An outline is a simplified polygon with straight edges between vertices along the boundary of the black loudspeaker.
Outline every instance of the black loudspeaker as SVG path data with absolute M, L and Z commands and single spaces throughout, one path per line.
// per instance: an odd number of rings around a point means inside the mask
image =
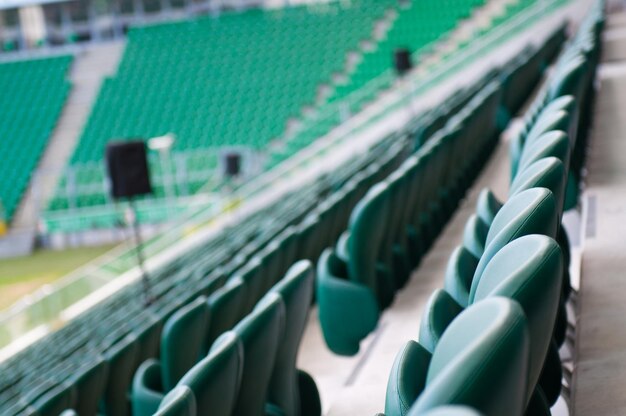
M 235 177 L 239 175 L 241 170 L 241 155 L 236 152 L 230 152 L 225 154 L 225 170 L 224 174 L 228 177 Z
M 394 64 L 396 71 L 399 75 L 403 75 L 407 72 L 412 68 L 411 55 L 410 51 L 406 48 L 397 48 L 394 53 Z
M 111 142 L 107 144 L 106 153 L 106 159 L 108 172 L 111 183 L 111 194 L 114 199 L 143 195 L 152 193 L 147 157 L 146 143 L 140 140 L 116 142 Z

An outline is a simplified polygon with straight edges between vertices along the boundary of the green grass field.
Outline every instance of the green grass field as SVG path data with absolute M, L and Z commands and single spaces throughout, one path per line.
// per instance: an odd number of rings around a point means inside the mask
M 10 306 L 21 297 L 46 284 L 53 282 L 111 249 L 112 245 L 96 247 L 80 248 L 62 251 L 40 250 L 30 256 L 0 260 L 0 311 Z

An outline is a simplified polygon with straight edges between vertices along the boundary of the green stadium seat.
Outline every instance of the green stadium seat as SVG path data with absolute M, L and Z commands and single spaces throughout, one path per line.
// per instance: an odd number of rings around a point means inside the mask
M 230 331 L 217 338 L 208 355 L 199 362 L 182 377 L 177 388 L 184 386 L 188 387 L 196 398 L 198 414 L 209 414 L 219 416 L 232 415 L 241 382 L 242 372 L 244 365 L 244 353 L 242 343 L 234 332 Z
M 280 341 L 284 331 L 285 307 L 280 295 L 271 292 L 263 298 L 251 313 L 242 320 L 233 330 L 242 341 L 244 353 L 244 361 L 241 385 L 235 404 L 235 408 L 232 414 L 244 416 L 253 416 L 264 414 L 269 388 L 269 384 L 276 360 L 276 356 Z
M 421 414 L 443 405 L 467 405 L 486 415 L 522 415 L 524 411 L 529 359 L 529 337 L 525 315 L 519 304 L 505 298 L 493 297 L 472 305 L 460 314 L 449 326 L 432 354 L 415 341 L 409 341 L 396 358 L 389 379 L 385 409 L 385 415 L 390 416 L 413 414 Z
M 105 415 L 115 415 L 126 416 L 131 413 L 129 397 L 135 366 L 138 349 L 137 337 L 133 334 L 129 334 L 104 353 L 108 366 L 108 371 L 107 380 L 100 406 L 100 412 Z
M 315 390 L 300 393 L 300 388 L 310 385 L 300 383 L 299 379 L 303 372 L 297 370 L 296 364 L 298 351 L 307 321 L 309 309 L 312 300 L 314 285 L 314 272 L 309 261 L 304 260 L 294 264 L 283 278 L 268 293 L 276 293 L 280 295 L 285 305 L 285 330 L 278 348 L 275 365 L 269 385 L 268 394 L 268 400 L 271 406 L 277 408 L 278 413 L 286 415 L 311 414 L 307 409 L 317 408 L 321 410 L 318 393 L 314 383 L 311 387 Z M 307 398 L 309 402 L 301 401 L 301 397 Z M 313 398 L 315 402 L 310 402 Z
M 517 239 L 503 247 L 492 259 L 479 279 L 474 296 L 470 298 L 470 305 L 483 299 L 493 296 L 507 297 L 518 302 L 524 311 L 528 321 L 530 338 L 530 364 L 527 404 L 538 382 L 552 338 L 561 294 L 562 258 L 561 250 L 556 241 L 546 236 L 528 235 Z M 448 326 L 461 311 L 461 306 L 456 303 L 451 296 L 442 290 L 438 290 L 431 296 L 421 321 L 419 343 L 430 351 L 434 351 L 438 343 Z
M 208 299 L 208 304 L 211 317 L 205 339 L 203 351 L 208 352 L 214 342 L 220 335 L 233 328 L 238 321 L 242 318 L 243 303 L 245 299 L 246 289 L 243 280 L 235 276 L 227 282 L 223 287 L 215 291 Z
M 172 315 L 164 325 L 161 341 L 160 356 L 160 361 L 151 359 L 143 363 L 137 371 L 134 377 L 132 392 L 132 406 L 134 415 L 150 415 L 155 412 L 164 395 L 172 389 L 180 379 L 199 359 L 209 319 L 209 311 L 206 297 L 200 296 L 196 300 L 181 308 Z M 180 340 L 186 340 L 182 344 Z
M 192 391 L 187 386 L 178 386 L 168 393 L 161 402 L 155 416 L 197 416 L 196 401 Z

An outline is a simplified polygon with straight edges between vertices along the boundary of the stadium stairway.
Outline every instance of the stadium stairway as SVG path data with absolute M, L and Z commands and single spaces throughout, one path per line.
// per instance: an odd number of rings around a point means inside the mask
M 17 229 L 36 229 L 40 210 L 48 205 L 49 201 L 52 196 L 78 141 L 80 134 L 90 112 L 104 78 L 114 73 L 123 51 L 124 44 L 120 42 L 113 42 L 105 44 L 92 46 L 76 53 L 70 72 L 70 81 L 72 85 L 66 103 L 44 153 L 18 208 L 13 221 L 13 227 Z
M 626 337 L 623 329 L 626 306 L 623 299 L 626 288 L 624 277 L 624 265 L 626 261 L 626 212 L 624 208 L 626 201 L 626 152 L 624 137 L 626 126 L 624 111 L 626 103 L 626 14 L 618 4 L 614 12 L 608 14 L 604 39 L 602 61 L 599 70 L 599 88 L 595 105 L 593 110 L 595 119 L 590 138 L 591 147 L 588 157 L 588 172 L 583 200 L 584 254 L 582 260 L 582 271 L 577 313 L 579 321 L 578 347 L 576 351 L 573 386 L 573 400 L 577 415 L 583 416 L 603 414 L 621 415 L 626 413 L 626 395 L 623 388 L 626 378 Z

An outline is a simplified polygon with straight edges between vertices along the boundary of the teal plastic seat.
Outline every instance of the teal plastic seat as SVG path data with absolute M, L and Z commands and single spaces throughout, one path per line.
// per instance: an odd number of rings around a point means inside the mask
M 389 201 L 387 197 L 387 185 L 377 183 L 355 207 L 350 218 L 349 233 L 344 235 L 341 247 L 346 247 L 341 252 L 345 250 L 347 258 L 345 263 L 330 251 L 324 251 L 318 263 L 318 276 L 316 292 L 320 316 L 320 322 L 327 344 L 332 351 L 341 355 L 353 355 L 358 352 L 360 341 L 375 328 L 380 310 L 386 307 L 394 297 L 395 285 L 387 269 L 379 261 L 382 250 L 381 245 L 386 226 Z
M 481 416 L 481 414 L 474 409 L 466 406 L 443 406 L 433 409 L 421 414 L 423 416 Z M 421 415 L 416 412 L 415 413 L 409 412 L 408 415 L 411 416 L 416 416 Z
M 563 162 L 564 166 L 569 170 L 570 147 L 567 135 L 561 131 L 550 131 L 540 136 L 535 142 L 531 143 L 523 148 L 518 168 L 518 172 L 522 172 L 526 167 L 540 159 L 548 157 L 555 157 Z
M 469 294 L 473 277 L 479 260 L 463 246 L 459 246 L 454 250 L 449 259 L 445 273 L 444 282 L 444 288 L 460 306 L 467 307 L 469 300 Z
M 73 409 L 76 399 L 76 390 L 70 383 L 62 383 L 51 389 L 35 400 L 33 404 L 29 408 L 29 413 L 38 416 L 57 416 L 67 409 Z
M 281 414 L 288 415 L 312 414 L 307 409 L 319 409 L 321 415 L 321 407 L 317 390 L 300 393 L 300 389 L 304 387 L 310 387 L 310 384 L 299 382 L 301 372 L 296 368 L 298 350 L 304 331 L 313 294 L 314 284 L 314 275 L 311 263 L 307 259 L 296 263 L 289 269 L 287 273 L 269 292 L 279 294 L 285 304 L 285 329 L 278 348 L 277 355 L 268 390 L 268 400 L 272 406 L 276 406 Z M 302 402 L 301 397 L 307 398 L 310 402 Z
M 322 327 L 324 339 L 329 348 L 334 352 L 341 355 L 353 355 L 358 352 L 360 341 L 364 338 L 376 327 L 379 316 L 379 308 L 377 300 L 373 292 L 364 285 L 351 282 L 340 277 L 347 274 L 345 263 L 339 259 L 331 249 L 327 249 L 322 253 L 317 266 L 316 297 L 317 299 L 320 323 Z
M 397 356 L 391 371 L 387 388 L 385 414 L 389 416 L 412 414 L 418 415 L 445 405 L 463 405 L 471 407 L 485 415 L 494 416 L 509 415 L 518 416 L 524 413 L 529 359 L 529 336 L 525 315 L 518 303 L 502 297 L 491 297 L 470 306 L 451 322 L 432 354 L 415 341 L 409 341 Z
M 475 271 L 470 292 L 470 302 L 471 302 L 475 288 L 484 269 L 498 251 L 508 243 L 522 236 L 532 234 L 540 234 L 555 238 L 559 222 L 558 211 L 553 193 L 545 188 L 531 188 L 515 195 L 509 199 L 495 217 L 488 234 L 484 252 L 479 261 Z
M 560 298 L 562 279 L 563 260 L 560 247 L 552 238 L 540 235 L 527 235 L 514 240 L 499 251 L 488 265 L 476 286 L 476 292 L 470 295 L 470 304 L 492 296 L 502 296 L 514 300 L 520 304 L 526 315 L 529 327 L 530 341 L 530 365 L 527 404 L 531 399 L 530 395 L 534 391 L 540 377 L 552 339 Z M 420 343 L 428 350 L 433 351 L 449 324 L 459 314 L 462 307 L 444 291 L 438 290 L 431 297 L 425 309 L 420 328 Z
M 178 386 L 168 393 L 164 398 L 154 416 L 197 416 L 196 401 L 192 391 L 187 386 Z
M 554 196 L 551 191 L 545 188 L 531 188 L 519 192 L 508 200 L 497 213 L 486 235 L 481 231 L 485 227 L 477 216 L 472 216 L 474 221 L 468 221 L 464 233 L 471 233 L 474 247 L 479 247 L 480 240 L 484 239 L 484 249 L 479 259 L 465 247 L 455 250 L 449 260 L 444 281 L 445 288 L 458 304 L 465 306 L 470 303 L 469 294 L 476 278 L 482 273 L 482 269 L 486 266 L 495 253 L 510 241 L 521 236 L 529 234 L 544 234 L 552 237 L 556 236 L 558 225 L 558 212 Z M 464 241 L 464 246 L 469 239 L 465 234 Z
M 100 405 L 100 412 L 106 415 L 116 415 L 125 416 L 129 415 L 131 410 L 129 398 L 138 350 L 138 346 L 137 337 L 133 334 L 129 334 L 104 353 L 108 366 L 108 372 L 106 384 Z
M 233 328 L 238 321 L 242 318 L 242 313 L 246 296 L 246 288 L 243 281 L 240 277 L 235 276 L 228 281 L 224 286 L 214 292 L 208 299 L 208 306 L 211 316 L 204 343 L 203 351 L 207 353 L 213 343 L 220 335 Z
M 209 311 L 206 297 L 200 296 L 174 313 L 164 325 L 161 342 L 161 350 L 160 361 L 152 359 L 148 360 L 141 365 L 134 376 L 132 392 L 132 403 L 133 415 L 150 415 L 155 412 L 164 395 L 172 389 L 180 379 L 200 358 L 206 330 L 209 322 Z
M 184 386 L 188 388 L 193 394 L 198 415 L 210 414 L 217 416 L 232 415 L 241 383 L 244 363 L 243 346 L 241 341 L 233 331 L 229 331 L 219 337 L 215 342 L 208 355 L 191 368 L 179 381 L 177 388 Z
M 78 414 L 94 415 L 97 414 L 98 406 L 100 399 L 104 392 L 108 375 L 107 361 L 103 358 L 98 358 L 96 363 L 86 365 L 84 370 L 77 371 L 77 376 L 73 377 L 72 381 L 77 391 L 77 395 L 76 402 L 73 408 Z
M 238 324 L 233 330 L 242 341 L 244 352 L 244 362 L 241 386 L 235 403 L 235 407 L 232 414 L 244 416 L 256 416 L 264 414 L 270 381 L 276 360 L 277 351 L 284 331 L 285 313 L 285 307 L 280 295 L 272 292 L 263 297 L 255 309 Z

